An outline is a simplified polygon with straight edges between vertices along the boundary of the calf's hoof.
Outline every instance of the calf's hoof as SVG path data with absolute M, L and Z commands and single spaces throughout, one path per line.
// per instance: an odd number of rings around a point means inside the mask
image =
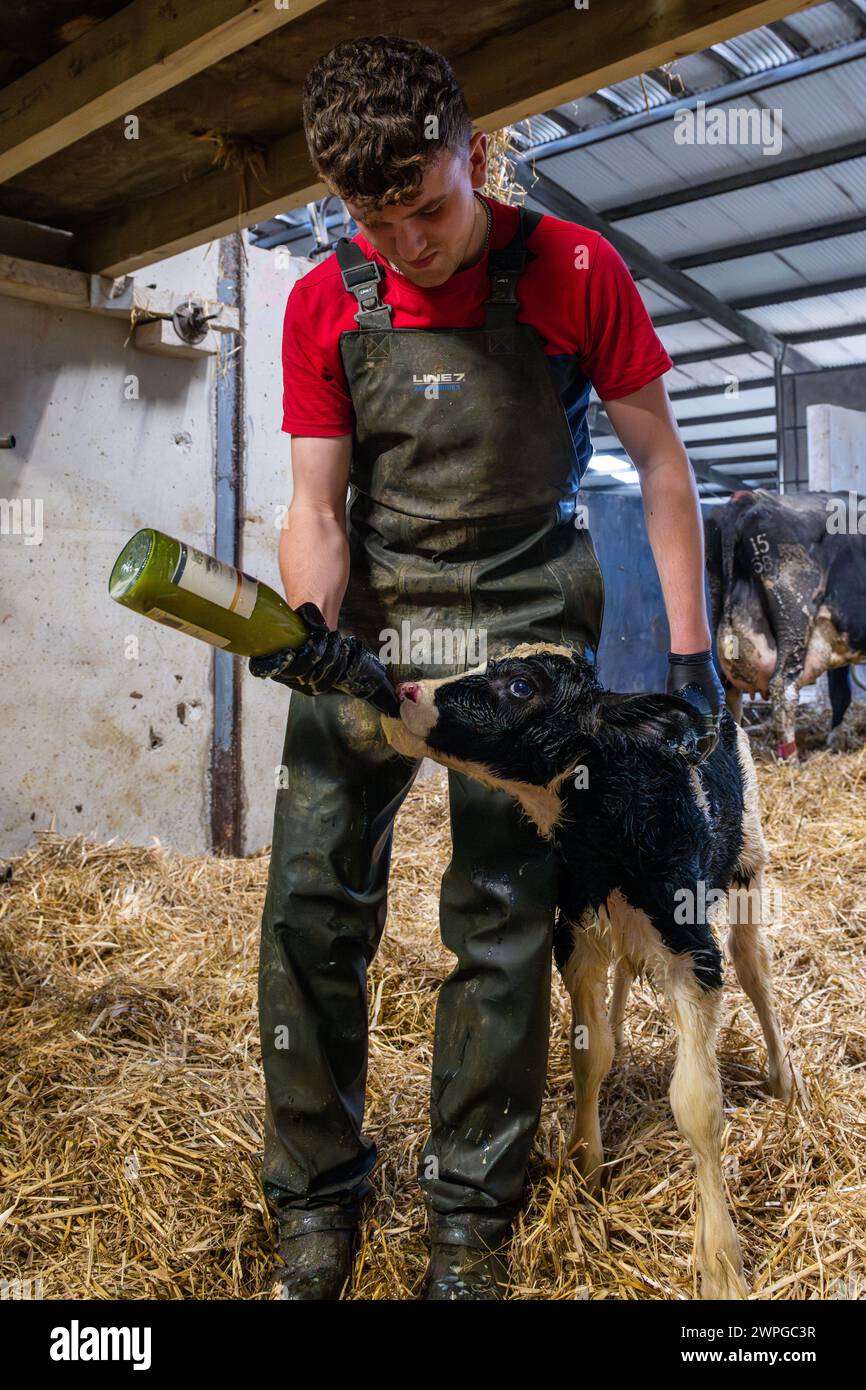
M 738 1250 L 733 1257 L 719 1253 L 714 1261 L 702 1267 L 700 1271 L 700 1300 L 731 1301 L 741 1301 L 748 1298 L 748 1289 L 743 1274 Z
M 727 1240 L 710 1255 L 698 1255 L 698 1272 L 701 1277 L 701 1300 L 713 1298 L 722 1302 L 736 1302 L 749 1297 L 749 1292 L 742 1269 L 742 1258 L 740 1252 L 740 1242 L 734 1236 L 733 1240 Z
M 590 1144 L 581 1137 L 572 1137 L 567 1148 L 567 1157 L 572 1160 L 587 1190 L 592 1194 L 598 1193 L 603 1185 L 605 1171 L 603 1149 Z
M 806 1109 L 811 1108 L 811 1101 L 808 1090 L 802 1076 L 796 1066 L 787 1062 L 777 1071 L 770 1071 L 768 1077 L 768 1090 L 773 1097 L 789 1102 L 795 1099 Z
M 838 753 L 857 751 L 861 745 L 862 739 L 851 729 L 843 723 L 830 730 L 826 745 L 831 752 Z

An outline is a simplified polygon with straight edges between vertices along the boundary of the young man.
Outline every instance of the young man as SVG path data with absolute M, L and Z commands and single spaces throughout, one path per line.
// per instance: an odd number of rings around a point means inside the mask
M 509 207 L 479 193 L 486 180 L 487 136 L 472 132 L 464 97 L 446 60 L 415 42 L 382 36 L 341 44 L 309 72 L 303 111 L 311 158 L 324 182 L 345 201 L 361 232 L 294 285 L 284 324 L 284 430 L 292 435 L 293 497 L 279 552 L 286 594 L 315 626 L 306 648 L 252 663 L 252 670 L 317 698 L 291 699 L 283 759 L 290 785 L 279 791 L 261 949 L 260 1020 L 267 1093 L 264 1188 L 280 1227 L 286 1298 L 337 1298 L 350 1272 L 353 1239 L 377 1150 L 362 1132 L 367 1058 L 366 971 L 384 927 L 393 820 L 418 768 L 386 745 L 376 708 L 396 713 L 394 692 L 362 645 L 380 652 L 384 633 L 483 635 L 488 659 L 532 639 L 597 649 L 604 590 L 592 542 L 574 507 L 581 476 L 592 451 L 585 414 L 592 382 L 640 475 L 649 536 L 662 583 L 673 655 L 668 689 L 687 691 L 705 711 L 707 752 L 723 695 L 712 664 L 704 596 L 702 533 L 695 485 L 661 379 L 671 365 L 621 258 L 605 240 L 581 226 Z M 441 886 L 441 937 L 458 962 L 439 992 L 432 1073 L 431 1132 L 417 1169 L 428 1210 L 432 1248 L 425 1294 L 432 1299 L 501 1297 L 504 1241 L 519 1208 L 546 1078 L 552 933 L 556 898 L 556 858 L 509 797 L 449 773 L 453 856 Z M 478 663 L 409 647 L 387 666 L 392 680 L 447 674 Z

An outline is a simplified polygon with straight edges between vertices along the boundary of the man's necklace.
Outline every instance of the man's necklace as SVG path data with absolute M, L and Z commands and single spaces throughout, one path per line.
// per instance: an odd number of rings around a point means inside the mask
M 473 194 L 481 204 L 485 211 L 487 224 L 484 242 L 478 256 L 471 264 L 475 264 L 482 259 L 488 248 L 493 224 L 493 219 L 491 210 L 489 205 L 474 189 Z M 389 260 L 388 265 L 394 270 L 400 273 L 397 267 Z
M 479 259 L 484 255 L 487 250 L 491 234 L 493 222 L 492 214 L 489 204 L 475 191 L 473 191 L 475 196 L 482 205 L 485 211 L 487 224 L 485 239 L 480 254 Z

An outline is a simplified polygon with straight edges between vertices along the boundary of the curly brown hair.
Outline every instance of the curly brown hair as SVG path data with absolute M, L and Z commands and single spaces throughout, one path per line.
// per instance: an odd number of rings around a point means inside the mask
M 390 204 L 408 203 L 416 197 L 427 165 L 444 151 L 461 152 L 468 149 L 473 126 L 464 95 L 448 61 L 440 54 L 418 42 L 396 36 L 380 35 L 340 43 L 314 65 L 305 78 L 303 98 L 304 127 L 312 162 L 326 185 L 342 199 L 353 202 L 362 214 Z

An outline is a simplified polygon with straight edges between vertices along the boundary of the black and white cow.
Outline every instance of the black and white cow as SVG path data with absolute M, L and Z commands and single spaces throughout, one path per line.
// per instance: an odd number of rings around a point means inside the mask
M 729 503 L 715 508 L 705 519 L 706 551 L 718 660 L 729 687 L 728 706 L 739 720 L 743 691 L 760 693 L 771 699 L 773 735 L 780 758 L 796 757 L 795 722 L 799 691 L 827 672 L 832 706 L 831 748 L 844 748 L 851 740 L 850 723 L 844 718 L 852 700 L 847 667 L 866 661 L 866 535 L 857 530 L 861 518 L 850 515 L 850 494 L 805 493 L 782 496 L 760 490 L 736 493 Z
M 427 757 L 513 795 L 544 837 L 553 839 L 564 862 L 554 955 L 574 1007 L 571 1050 L 576 1106 L 569 1150 L 590 1184 L 599 1181 L 603 1156 L 598 1108 L 599 1089 L 622 1039 L 623 1014 L 634 975 L 647 969 L 657 977 L 673 1015 L 678 1042 L 670 1095 L 675 1120 L 696 1156 L 698 1185 L 697 1260 L 704 1298 L 740 1298 L 745 1294 L 738 1241 L 728 1208 L 721 1166 L 722 1094 L 715 1049 L 722 978 L 722 959 L 706 904 L 729 907 L 729 945 L 739 980 L 757 1010 L 768 1048 L 770 1090 L 789 1099 L 794 1079 L 773 999 L 768 945 L 761 926 L 762 874 L 767 860 L 754 771 L 746 735 L 724 710 L 718 746 L 697 769 L 679 751 L 695 736 L 694 709 L 676 696 L 616 694 L 604 691 L 586 658 L 569 648 L 543 644 L 516 647 L 507 657 L 445 679 L 400 684 L 401 718 L 382 718 L 386 734 L 395 750 L 412 758 Z M 610 1015 L 605 1014 L 609 962 L 616 964 Z

